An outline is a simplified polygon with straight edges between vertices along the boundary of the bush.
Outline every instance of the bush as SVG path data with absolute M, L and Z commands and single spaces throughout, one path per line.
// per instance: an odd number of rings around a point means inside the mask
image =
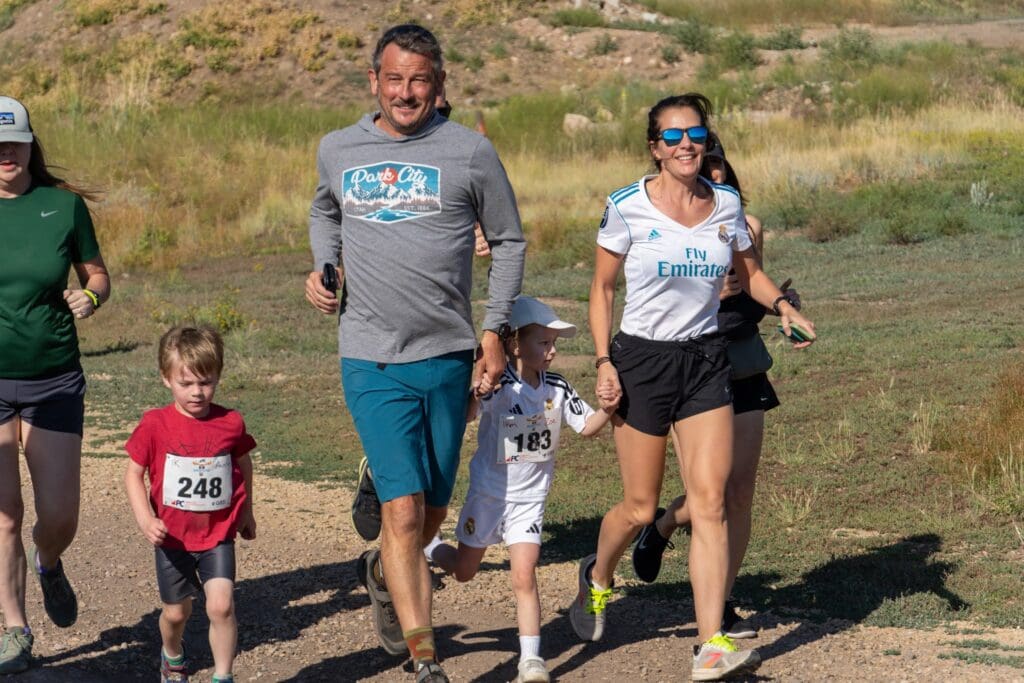
M 802 41 L 802 37 L 803 29 L 795 26 L 780 26 L 775 32 L 758 40 L 757 45 L 760 49 L 779 51 L 783 50 L 804 49 L 808 45 Z
M 583 28 L 596 27 L 606 27 L 606 22 L 603 16 L 599 11 L 589 8 L 583 8 L 579 9 L 568 9 L 558 10 L 548 17 L 548 23 L 554 27 L 579 27 Z
M 864 29 L 842 29 L 834 39 L 825 42 L 822 46 L 825 59 L 833 69 L 849 74 L 860 68 L 871 66 L 879 62 L 881 56 L 872 34 Z
M 591 55 L 600 56 L 611 54 L 619 49 L 617 41 L 610 35 L 606 33 L 600 34 L 592 45 L 589 51 Z
M 718 42 L 715 50 L 716 56 L 722 68 L 727 69 L 745 69 L 756 67 L 760 62 L 755 39 L 752 35 L 741 32 L 734 32 Z
M 712 42 L 713 36 L 711 29 L 706 25 L 700 22 L 692 20 L 680 22 L 674 25 L 667 31 L 683 48 L 692 53 L 709 53 Z

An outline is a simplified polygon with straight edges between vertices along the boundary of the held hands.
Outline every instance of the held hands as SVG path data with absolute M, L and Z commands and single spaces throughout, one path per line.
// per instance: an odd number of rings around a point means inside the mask
M 332 314 L 338 312 L 339 302 L 335 293 L 326 289 L 321 282 L 321 273 L 317 271 L 313 271 L 309 273 L 305 282 L 305 297 L 309 303 L 313 305 L 316 309 L 325 314 Z
M 240 513 L 238 523 L 238 531 L 241 537 L 246 540 L 254 540 L 256 537 L 256 522 L 251 507 L 245 506 Z
M 604 362 L 597 368 L 597 378 L 596 393 L 599 403 L 599 407 L 607 412 L 612 412 L 617 408 L 622 397 L 622 391 L 617 372 L 614 366 L 609 362 Z
M 151 515 L 149 518 L 139 522 L 139 526 L 145 537 L 154 546 L 160 546 L 166 537 L 167 533 L 167 528 L 163 521 L 159 518 Z
M 96 306 L 92 298 L 86 292 L 81 289 L 65 289 L 63 293 L 63 297 L 74 317 L 78 319 L 83 319 L 92 315 L 96 311 Z
M 498 389 L 501 385 L 500 379 L 505 369 L 506 359 L 503 343 L 498 334 L 490 330 L 485 330 L 481 338 L 477 361 L 474 371 L 472 383 L 472 390 L 475 396 L 480 397 L 488 394 Z

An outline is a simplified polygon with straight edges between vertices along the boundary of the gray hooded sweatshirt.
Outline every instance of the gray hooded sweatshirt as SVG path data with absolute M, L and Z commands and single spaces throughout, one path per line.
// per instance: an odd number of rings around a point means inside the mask
M 479 220 L 492 250 L 488 301 L 482 328 L 496 330 L 507 321 L 513 300 L 520 293 L 526 246 L 513 191 L 495 149 L 485 137 L 437 114 L 416 134 L 395 139 L 374 125 L 377 114 L 368 114 L 352 126 L 329 133 L 321 140 L 318 152 L 319 185 L 311 206 L 309 231 L 315 269 L 320 271 L 325 263 L 336 264 L 341 253 L 348 298 L 339 320 L 339 349 L 342 357 L 388 363 L 410 362 L 475 348 L 476 338 L 470 307 L 471 273 L 474 250 L 474 223 Z

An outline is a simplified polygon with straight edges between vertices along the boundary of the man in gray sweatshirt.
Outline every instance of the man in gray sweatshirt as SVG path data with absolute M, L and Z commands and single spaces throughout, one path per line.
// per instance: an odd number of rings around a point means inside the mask
M 318 153 L 319 184 L 310 211 L 310 236 L 315 268 L 305 280 L 306 299 L 322 313 L 336 313 L 340 301 L 320 283 L 324 264 L 342 263 L 348 298 L 339 320 L 339 347 L 345 397 L 369 463 L 382 508 L 381 549 L 360 557 L 359 573 L 371 596 L 380 643 L 392 654 L 411 652 L 418 683 L 448 681 L 436 661 L 431 622 L 431 582 L 422 547 L 437 531 L 446 514 L 458 465 L 470 385 L 481 394 L 497 387 L 506 362 L 501 336 L 521 286 L 525 245 L 514 194 L 496 152 L 486 138 L 442 117 L 434 108 L 435 96 L 443 92 L 445 76 L 439 43 L 428 30 L 409 24 L 390 28 L 379 40 L 368 77 L 380 110 L 322 138 Z M 479 347 L 482 352 L 475 378 L 471 379 L 477 339 L 469 308 L 475 221 L 480 222 L 492 252 L 488 300 Z

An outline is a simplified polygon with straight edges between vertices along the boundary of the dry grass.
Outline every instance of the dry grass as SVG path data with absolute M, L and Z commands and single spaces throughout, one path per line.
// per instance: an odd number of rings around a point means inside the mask
M 968 475 L 971 489 L 977 498 L 987 506 L 1001 513 L 1014 515 L 1018 519 L 1024 519 L 1024 363 L 1018 362 L 1004 369 L 1000 374 L 989 399 L 970 419 L 951 426 L 947 438 L 955 469 Z

